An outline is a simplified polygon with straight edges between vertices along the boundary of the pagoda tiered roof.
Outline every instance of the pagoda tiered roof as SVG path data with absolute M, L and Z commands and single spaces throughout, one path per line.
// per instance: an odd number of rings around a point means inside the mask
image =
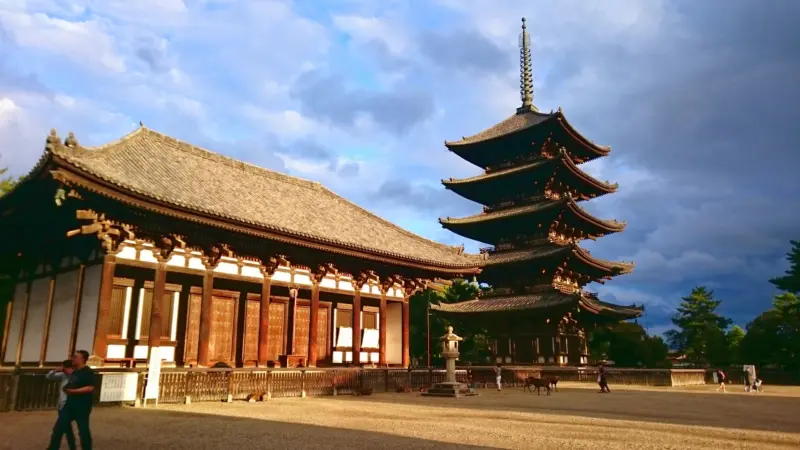
M 443 185 L 448 189 L 466 198 L 484 205 L 489 205 L 513 196 L 541 194 L 546 188 L 548 179 L 558 177 L 560 182 L 566 186 L 568 191 L 575 190 L 578 200 L 586 200 L 616 191 L 618 185 L 598 180 L 580 169 L 570 157 L 565 148 L 561 146 L 555 155 L 543 155 L 510 167 L 487 171 L 483 174 L 467 178 L 442 180 Z
M 620 306 L 598 300 L 596 295 L 585 292 L 566 294 L 552 288 L 536 293 L 504 295 L 473 299 L 456 303 L 441 303 L 431 305 L 431 309 L 442 313 L 451 314 L 518 313 L 524 311 L 547 310 L 557 308 L 569 309 L 574 308 L 580 308 L 593 315 L 604 316 L 618 320 L 630 319 L 640 317 L 643 313 L 643 308 L 634 306 Z
M 514 115 L 483 131 L 457 141 L 445 141 L 446 148 L 467 161 L 482 168 L 495 167 L 515 157 L 521 149 L 528 149 L 532 146 L 540 147 L 549 139 L 565 147 L 575 161 L 584 162 L 608 155 L 612 147 L 598 145 L 581 135 L 567 120 L 561 108 L 552 113 L 541 113 L 534 106 L 520 108 Z
M 510 230 L 514 230 L 514 221 L 523 221 L 518 225 L 529 229 L 540 217 L 539 224 L 547 224 L 547 228 L 554 222 L 571 223 L 575 228 L 579 227 L 587 237 L 598 236 L 619 232 L 625 228 L 626 224 L 615 220 L 605 220 L 594 217 L 582 208 L 569 196 L 558 199 L 550 199 L 543 196 L 532 203 L 485 212 L 461 218 L 452 218 L 438 219 L 443 227 L 465 237 L 487 243 L 495 243 L 501 234 L 508 234 Z

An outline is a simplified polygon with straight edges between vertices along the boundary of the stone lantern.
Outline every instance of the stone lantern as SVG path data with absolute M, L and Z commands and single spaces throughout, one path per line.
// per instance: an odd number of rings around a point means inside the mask
M 446 334 L 440 338 L 442 349 L 441 353 L 446 361 L 446 382 L 451 383 L 456 383 L 456 376 L 455 372 L 456 368 L 456 362 L 459 356 L 459 342 L 464 339 L 454 334 L 452 326 L 448 326 Z
M 446 381 L 443 383 L 439 383 L 433 386 L 426 392 L 422 395 L 429 396 L 454 397 L 459 397 L 462 395 L 478 395 L 470 392 L 469 388 L 464 384 L 456 381 L 456 362 L 459 356 L 459 342 L 464 339 L 458 336 L 453 333 L 453 327 L 449 326 L 445 335 L 440 338 L 442 348 L 441 353 L 446 361 Z

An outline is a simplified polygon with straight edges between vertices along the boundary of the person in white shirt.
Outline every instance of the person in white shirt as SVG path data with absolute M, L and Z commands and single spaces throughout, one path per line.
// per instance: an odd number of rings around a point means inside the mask
M 502 390 L 502 373 L 501 364 L 498 363 L 494 370 L 496 378 L 497 390 L 500 391 Z
M 59 417 L 53 429 L 51 437 L 51 443 L 58 443 L 55 445 L 60 446 L 62 434 L 66 436 L 67 443 L 70 450 L 75 450 L 76 446 L 74 434 L 71 426 L 67 427 L 61 426 L 62 416 L 67 399 L 67 395 L 64 391 L 64 387 L 68 384 L 71 375 L 73 371 L 72 361 L 68 359 L 63 361 L 60 369 L 52 370 L 46 375 L 46 379 L 50 381 L 59 381 L 60 385 L 59 389 L 60 393 L 58 407 L 58 411 Z

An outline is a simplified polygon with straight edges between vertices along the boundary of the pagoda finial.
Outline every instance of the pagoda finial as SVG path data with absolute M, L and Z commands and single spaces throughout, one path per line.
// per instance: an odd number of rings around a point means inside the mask
M 533 103 L 533 77 L 531 67 L 531 39 L 526 27 L 526 18 L 522 17 L 522 30 L 519 37 L 520 57 L 520 94 L 522 102 L 522 106 L 517 110 L 520 112 L 535 110 Z

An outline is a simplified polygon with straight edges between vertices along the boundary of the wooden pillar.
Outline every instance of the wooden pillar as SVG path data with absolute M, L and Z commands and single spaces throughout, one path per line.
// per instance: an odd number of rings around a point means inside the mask
M 290 356 L 295 354 L 295 347 L 294 343 L 295 331 L 296 305 L 298 290 L 295 288 L 290 288 L 290 292 L 288 306 L 289 309 L 288 314 L 287 327 L 286 334 L 287 338 L 286 349 L 286 355 Z
M 309 320 L 309 344 L 307 367 L 316 367 L 318 356 L 318 321 L 319 299 L 319 281 L 315 280 L 313 281 Z
M 266 368 L 268 361 L 269 327 L 269 310 L 271 290 L 271 277 L 265 276 L 262 285 L 262 290 L 261 294 L 259 322 L 258 365 Z
M 95 335 L 91 355 L 103 361 L 106 357 L 109 326 L 111 317 L 110 310 L 116 261 L 116 256 L 110 254 L 106 254 L 103 261 L 98 302 L 98 310 L 96 322 Z
M 165 261 L 160 261 L 157 266 L 155 273 L 155 278 L 152 298 L 151 303 L 150 320 L 148 336 L 148 356 L 155 349 L 160 347 L 160 343 L 162 332 L 162 311 L 164 302 L 166 279 L 167 274 Z
M 22 319 L 16 351 L 15 362 L 15 366 L 19 366 L 21 362 L 22 349 L 23 347 L 26 330 L 27 327 L 29 306 L 30 301 L 31 281 L 27 282 L 24 304 Z
M 79 268 L 78 277 L 78 281 L 75 294 L 71 327 L 70 338 L 68 345 L 68 354 L 73 355 L 76 350 L 76 341 L 79 323 L 79 319 L 81 310 L 82 296 L 85 273 L 85 265 L 81 264 Z
M 379 314 L 379 365 L 386 365 L 386 356 L 387 316 L 386 318 L 387 310 L 386 290 L 382 288 L 381 292 Z
M 44 367 L 50 331 L 51 322 L 56 279 L 56 274 L 54 273 L 49 283 L 48 299 L 41 346 L 40 350 L 39 367 Z
M 352 321 L 353 325 L 352 360 L 353 364 L 360 364 L 361 342 L 361 286 L 355 285 L 354 283 L 355 293 L 353 298 Z
M 404 368 L 408 368 L 410 364 L 409 333 L 409 320 L 410 310 L 409 299 L 407 296 L 402 304 L 402 364 Z
M 204 275 L 203 282 L 203 286 L 201 303 L 200 324 L 198 344 L 198 367 L 208 367 L 209 363 L 209 347 L 211 331 L 212 309 L 212 304 L 213 284 L 214 274 L 213 269 L 208 268 Z

